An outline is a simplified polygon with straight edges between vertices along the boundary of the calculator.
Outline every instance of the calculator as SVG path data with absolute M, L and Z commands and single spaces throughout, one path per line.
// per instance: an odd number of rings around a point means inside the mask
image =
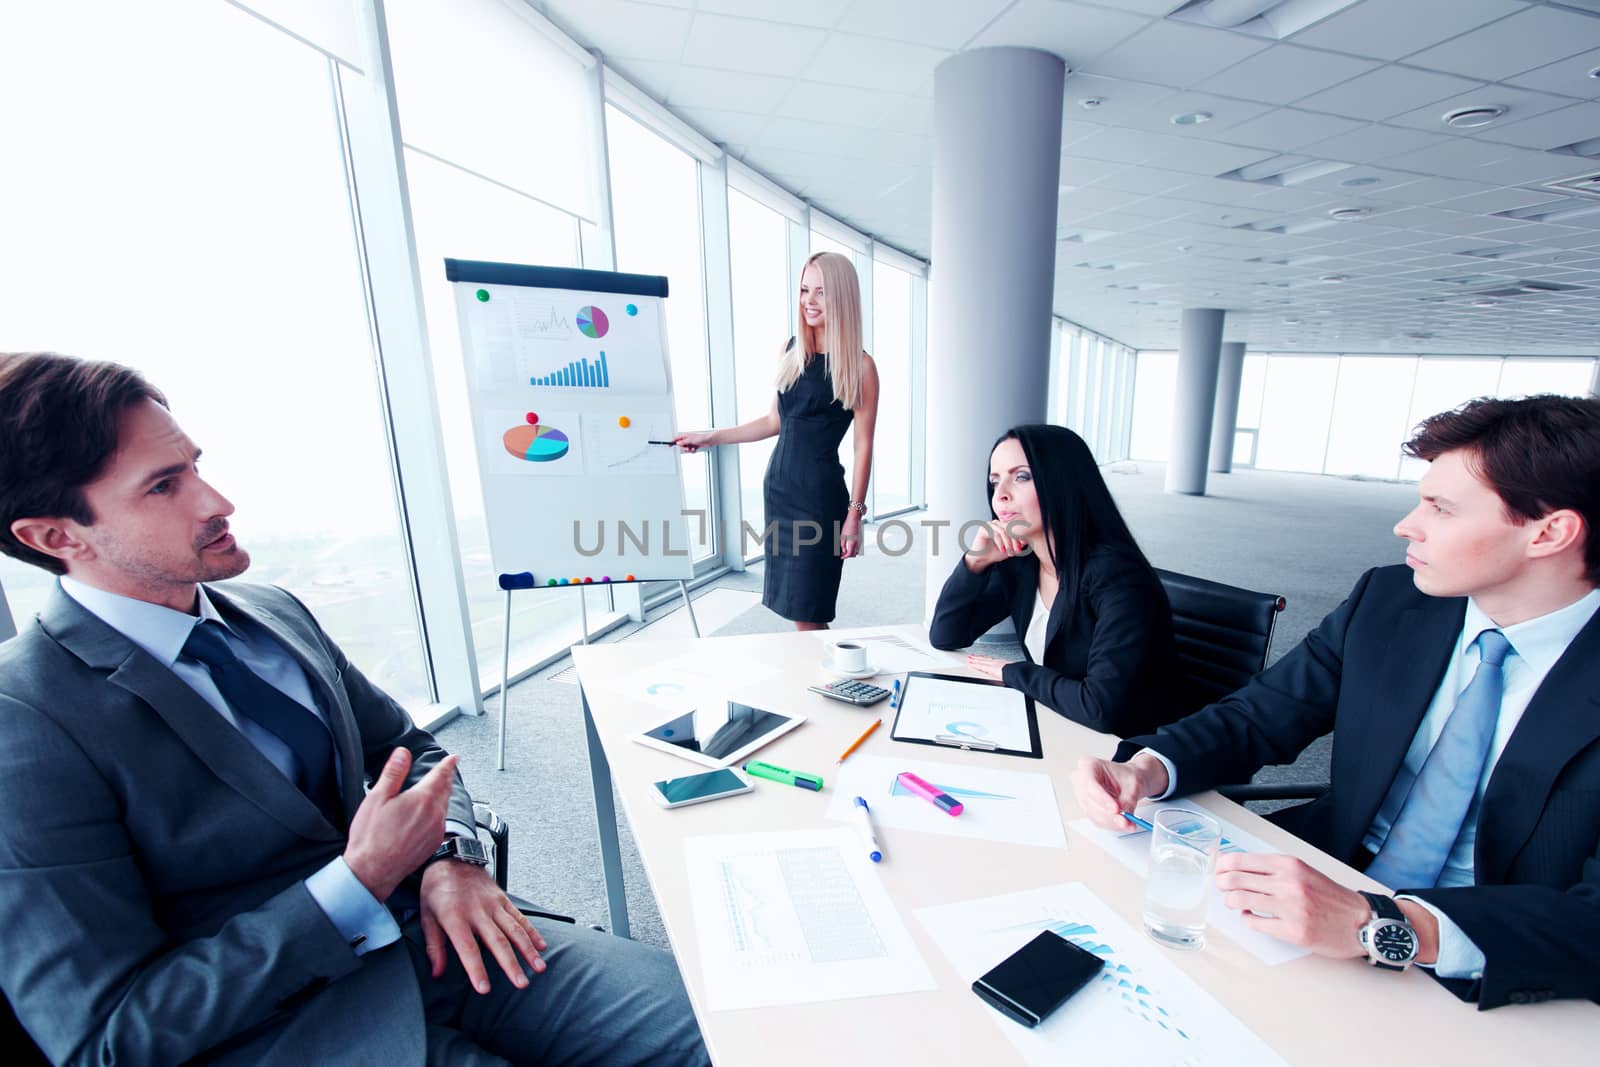
M 890 690 L 861 681 L 849 680 L 841 680 L 825 684 L 809 686 L 809 690 L 823 696 L 860 706 L 868 706 L 879 702 L 892 695 Z

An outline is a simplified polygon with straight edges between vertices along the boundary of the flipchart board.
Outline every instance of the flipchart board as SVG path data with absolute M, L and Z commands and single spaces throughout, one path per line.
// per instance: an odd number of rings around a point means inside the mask
M 499 575 L 533 574 L 533 586 L 690 578 L 692 574 L 691 534 L 677 449 L 661 443 L 674 437 L 675 420 L 664 308 L 666 277 L 446 259 L 446 273 L 454 289 L 493 565 Z

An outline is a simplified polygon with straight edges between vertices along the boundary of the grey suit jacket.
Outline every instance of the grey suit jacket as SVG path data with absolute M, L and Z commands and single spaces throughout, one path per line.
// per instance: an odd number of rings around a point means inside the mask
M 348 821 L 393 747 L 404 745 L 414 753 L 413 783 L 445 755 L 397 704 L 364 678 L 294 597 L 275 588 L 239 584 L 207 588 L 224 617 L 246 616 L 268 629 L 299 662 L 330 722 L 340 756 L 344 825 L 330 825 L 306 797 L 186 683 L 57 588 L 40 617 L 0 649 L 0 931 L 0 985 L 26 1028 L 55 1063 L 176 1065 L 188 1061 L 422 1064 L 425 1047 L 420 992 L 404 940 L 358 957 L 312 898 L 303 880 L 344 851 Z M 471 800 L 458 778 L 449 817 L 472 824 Z

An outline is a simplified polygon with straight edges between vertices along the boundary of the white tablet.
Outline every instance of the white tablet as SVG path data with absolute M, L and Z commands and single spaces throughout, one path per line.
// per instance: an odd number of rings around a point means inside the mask
M 790 716 L 729 701 L 723 705 L 689 711 L 635 736 L 635 741 L 711 767 L 727 767 L 804 722 L 804 716 Z

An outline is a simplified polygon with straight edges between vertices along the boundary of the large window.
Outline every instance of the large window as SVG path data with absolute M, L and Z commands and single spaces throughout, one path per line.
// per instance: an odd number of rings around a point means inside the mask
M 52 350 L 132 364 L 166 392 L 178 421 L 205 451 L 204 472 L 237 506 L 232 526 L 255 560 L 247 579 L 284 585 L 307 603 L 364 673 L 413 707 L 431 698 L 395 500 L 326 57 L 216 0 L 171 0 L 160 4 L 6 4 L 0 18 L 0 136 L 7 160 L 0 177 L 1 289 L 0 350 Z M 16 618 L 39 608 L 52 583 L 45 572 L 3 559 L 0 574 Z
M 468 0 L 446 18 L 437 6 L 413 0 L 390 0 L 387 6 L 412 217 L 433 370 L 474 649 L 483 688 L 500 684 L 506 601 L 492 563 L 453 292 L 443 270 L 446 257 L 561 267 L 579 267 L 578 218 L 539 199 L 552 196 L 580 208 L 587 206 L 586 190 L 570 184 L 568 171 L 582 168 L 582 152 L 559 156 L 530 150 L 529 139 L 489 133 L 488 127 L 509 128 L 529 118 L 536 100 L 561 115 L 555 129 L 581 144 L 584 132 L 572 119 L 585 113 L 585 85 L 578 67 L 529 24 L 495 0 Z M 568 594 L 527 593 L 512 598 L 512 674 L 579 637 L 579 604 Z M 591 610 L 603 612 L 611 606 L 607 590 L 585 590 Z M 463 91 L 473 95 L 473 106 L 464 106 Z M 452 124 L 450 115 L 465 116 L 468 121 Z M 550 108 L 554 99 L 563 99 L 566 107 Z
M 773 405 L 778 358 L 790 333 L 791 304 L 795 303 L 788 277 L 786 217 L 730 187 L 728 198 L 737 420 L 740 424 L 768 413 Z M 764 525 L 763 478 L 776 439 L 769 439 L 738 447 L 743 519 L 759 530 Z M 755 557 L 761 555 L 754 541 L 747 547 L 740 533 L 740 548 L 750 547 Z M 729 536 L 735 536 L 730 517 Z
M 873 499 L 876 513 L 887 513 L 911 506 L 911 418 L 913 278 L 910 274 L 881 262 L 873 262 L 873 339 L 872 352 L 879 374 L 880 388 L 873 457 Z
M 1518 396 L 1545 392 L 1581 396 L 1588 392 L 1597 361 L 1591 358 L 1556 358 L 1249 354 L 1244 362 L 1233 459 L 1236 467 L 1254 465 L 1264 468 L 1357 477 L 1419 479 L 1427 464 L 1401 456 L 1401 445 L 1423 419 L 1480 396 Z M 1139 352 L 1133 409 L 1132 456 L 1166 462 L 1170 454 L 1168 427 L 1175 400 L 1177 353 Z
M 613 105 L 607 105 L 607 125 L 617 267 L 620 271 L 667 276 L 670 295 L 665 303 L 672 382 L 678 427 L 684 430 L 710 427 L 710 386 L 705 315 L 703 246 L 700 210 L 700 170 L 698 161 Z M 710 498 L 707 454 L 681 455 L 688 508 L 708 511 Z M 715 550 L 716 521 L 687 523 L 694 559 L 709 557 Z

